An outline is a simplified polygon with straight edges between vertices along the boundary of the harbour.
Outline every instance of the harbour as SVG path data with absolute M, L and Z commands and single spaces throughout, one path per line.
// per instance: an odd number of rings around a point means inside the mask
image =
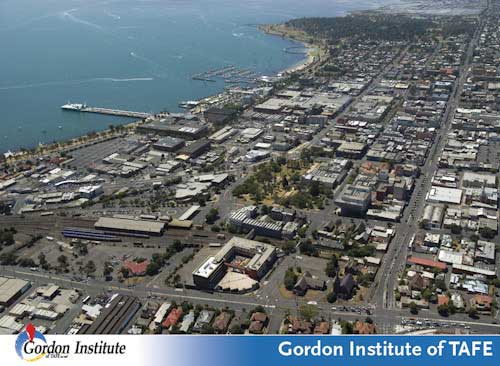
M 29 18 L 28 7 L 20 5 L 5 18 L 12 31 L 4 32 L 2 40 L 6 46 L 17 51 L 4 60 L 0 80 L 0 106 L 3 112 L 2 136 L 0 136 L 0 154 L 11 150 L 30 149 L 45 144 L 71 139 L 95 131 L 102 131 L 110 125 L 126 124 L 133 118 L 127 113 L 104 113 L 100 111 L 81 113 L 68 113 L 60 107 L 68 100 L 93 106 L 153 113 L 163 111 L 177 112 L 181 110 L 180 101 L 198 100 L 218 93 L 228 86 L 252 86 L 254 77 L 208 76 L 209 80 L 193 80 L 193 75 L 210 70 L 218 70 L 232 66 L 251 71 L 257 75 L 273 75 L 294 65 L 304 59 L 304 55 L 283 52 L 284 48 L 301 45 L 299 43 L 277 37 L 270 37 L 254 25 L 276 23 L 289 17 L 272 15 L 263 17 L 244 10 L 245 4 L 235 3 L 208 19 L 207 23 L 196 21 L 196 15 L 206 3 L 197 1 L 181 6 L 173 13 L 163 2 L 141 9 L 123 8 L 117 3 L 115 12 L 120 14 L 121 20 L 100 16 L 108 5 L 89 7 L 85 1 L 77 0 L 75 7 L 81 8 L 73 14 L 97 24 L 99 28 L 75 22 L 68 18 L 49 17 L 21 25 L 22 18 Z M 56 48 L 52 44 L 64 44 L 72 39 L 80 39 L 80 55 Z M 52 50 L 50 62 L 41 62 L 38 69 L 30 67 L 30 60 L 36 60 L 47 49 Z M 170 22 L 161 28 L 154 19 L 160 13 L 175 17 L 178 23 Z M 67 3 L 57 0 L 52 3 L 55 13 L 65 12 Z M 183 24 L 182 37 L 172 37 L 179 24 Z M 21 38 L 14 30 L 18 22 L 23 31 Z M 269 2 L 266 6 L 270 13 L 277 6 Z M 135 22 L 142 24 L 140 28 L 124 26 Z M 120 68 L 113 63 L 102 60 L 120 60 Z M 331 12 L 344 7 L 332 5 Z M 30 101 L 30 108 L 26 108 L 26 100 Z
M 239 68 L 233 65 L 229 65 L 220 68 L 207 70 L 207 71 L 195 74 L 190 77 L 194 80 L 208 82 L 216 82 L 220 80 L 227 84 L 252 84 L 258 81 L 261 75 L 248 68 Z

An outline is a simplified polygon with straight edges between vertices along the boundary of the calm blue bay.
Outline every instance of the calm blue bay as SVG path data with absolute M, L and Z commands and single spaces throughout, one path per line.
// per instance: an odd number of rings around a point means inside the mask
M 70 138 L 92 131 L 104 129 L 110 124 L 126 123 L 129 119 L 61 111 L 60 106 L 68 102 L 85 102 L 89 105 L 149 112 L 165 110 L 178 111 L 178 101 L 201 98 L 220 91 L 224 85 L 217 83 L 205 83 L 192 80 L 191 75 L 213 68 L 231 65 L 252 69 L 264 75 L 274 74 L 301 61 L 304 56 L 283 52 L 284 48 L 294 45 L 291 41 L 263 34 L 256 29 L 255 24 L 281 22 L 295 17 L 312 16 L 337 16 L 353 10 L 379 7 L 385 1 L 297 0 L 253 0 L 249 1 L 209 0 L 116 0 L 104 1 L 82 0 L 0 0 L 0 152 Z

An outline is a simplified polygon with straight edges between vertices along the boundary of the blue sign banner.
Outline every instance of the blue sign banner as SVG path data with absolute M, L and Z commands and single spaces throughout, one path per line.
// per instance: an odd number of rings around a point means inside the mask
M 492 366 L 500 364 L 500 337 L 485 337 L 395 336 L 314 336 L 220 337 L 203 336 L 186 339 L 176 339 L 171 341 L 179 344 L 181 350 L 194 350 L 176 358 L 176 366 L 231 366 L 235 365 L 242 366 L 406 366 L 430 366 L 434 365 L 445 366 Z M 153 344 L 168 344 L 170 340 L 161 338 Z
M 127 365 L 223 366 L 433 366 L 496 366 L 500 364 L 500 338 L 496 336 L 298 336 L 198 336 L 156 335 L 142 336 L 106 335 L 84 336 L 42 335 L 35 332 L 31 335 L 1 336 L 0 346 L 5 363 L 9 365 L 31 363 L 38 365 L 52 364 L 71 365 L 89 364 L 93 366 L 113 364 L 118 361 L 122 366 Z

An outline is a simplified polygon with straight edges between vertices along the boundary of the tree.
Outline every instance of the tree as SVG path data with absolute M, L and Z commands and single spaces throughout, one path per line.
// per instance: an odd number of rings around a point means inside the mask
M 89 260 L 86 265 L 84 270 L 87 275 L 90 276 L 94 274 L 96 270 L 96 266 L 94 262 L 91 260 Z
M 315 197 L 319 196 L 320 192 L 320 183 L 317 181 L 312 181 L 311 184 L 309 191 L 310 194 Z
M 87 255 L 88 253 L 88 248 L 87 244 L 82 243 L 78 243 L 76 247 L 77 247 L 77 251 L 81 254 L 79 255 Z
M 109 277 L 111 275 L 113 271 L 113 267 L 110 262 L 106 261 L 103 266 L 103 276 L 105 277 Z
M 285 273 L 284 282 L 285 288 L 290 291 L 292 291 L 293 290 L 296 283 L 297 283 L 298 277 L 294 270 L 290 266 Z
M 416 303 L 412 301 L 409 305 L 410 310 L 411 314 L 415 314 L 414 315 L 418 314 L 418 308 Z
M 446 284 L 444 280 L 442 279 L 437 279 L 435 283 L 438 288 L 442 290 L 447 290 Z
M 2 232 L 0 232 L 0 244 L 7 246 L 14 244 L 14 232 L 10 230 L 6 229 Z
M 206 221 L 208 224 L 212 224 L 218 219 L 219 211 L 217 208 L 211 208 L 207 214 L 206 215 Z
M 494 278 L 489 281 L 489 284 L 498 288 L 500 287 L 500 279 L 498 278 Z
M 310 239 L 309 239 L 302 241 L 300 247 L 300 252 L 303 254 L 309 255 L 313 256 L 317 254 L 317 250 Z
M 57 259 L 58 264 L 59 262 L 59 267 L 61 270 L 65 270 L 68 266 L 68 258 L 64 255 L 60 255 Z
M 340 323 L 342 331 L 342 334 L 353 334 L 354 331 L 353 324 L 350 322 L 342 320 Z
M 214 334 L 215 332 L 214 328 L 209 324 L 204 324 L 200 332 L 202 334 Z
M 33 259 L 29 258 L 20 258 L 17 264 L 22 267 L 36 267 L 37 265 L 34 261 Z
M 494 230 L 490 228 L 484 227 L 479 229 L 479 234 L 484 238 L 488 239 L 492 239 L 494 238 L 496 234 L 495 230 Z
M 233 324 L 229 330 L 229 333 L 232 334 L 244 334 L 244 330 L 242 329 L 241 325 L 237 324 Z
M 67 257 L 64 255 L 60 255 L 57 259 L 58 263 L 62 266 L 66 266 L 68 262 L 67 261 Z
M 428 227 L 429 223 L 429 220 L 425 219 L 422 219 L 419 223 L 419 227 L 420 229 L 424 229 Z
M 160 266 L 157 261 L 151 261 L 146 268 L 146 275 L 151 276 L 158 274 L 161 267 Z
M 451 225 L 450 229 L 453 234 L 457 235 L 461 233 L 462 231 L 462 227 L 458 225 L 454 224 L 452 225 Z
M 468 316 L 473 319 L 477 319 L 478 317 L 478 312 L 476 308 L 475 307 L 471 307 L 468 311 Z
M 282 248 L 285 253 L 288 254 L 295 252 L 296 243 L 294 241 L 290 240 L 288 240 L 283 246 Z
M 46 257 L 44 253 L 40 253 L 38 257 L 39 265 L 44 269 L 48 269 L 45 267 L 48 267 L 48 263 L 46 259 Z
M 437 309 L 439 314 L 442 316 L 447 317 L 449 316 L 449 312 L 450 313 L 448 304 L 440 304 Z
M 333 291 L 332 291 L 327 294 L 327 301 L 330 303 L 335 303 L 337 300 L 337 296 L 335 292 Z
M 432 290 L 429 288 L 425 288 L 422 292 L 422 297 L 427 301 L 429 301 L 433 294 Z
M 325 273 L 327 276 L 332 278 L 336 276 L 338 269 L 338 260 L 336 256 L 337 255 L 332 255 L 332 256 L 331 260 L 327 263 L 325 270 Z
M 17 262 L 17 255 L 13 254 L 15 253 L 11 251 L 10 252 L 6 252 L 0 255 L 0 264 L 3 265 L 15 265 Z
M 184 246 L 180 240 L 177 239 L 173 241 L 172 247 L 175 251 L 176 252 L 181 252 L 183 250 Z
M 130 276 L 130 272 L 128 268 L 124 267 L 123 266 L 120 270 L 120 272 L 123 277 L 124 278 L 128 278 Z
M 319 311 L 317 307 L 313 305 L 307 304 L 306 304 L 299 307 L 299 313 L 302 318 L 308 321 L 312 320 L 318 315 Z

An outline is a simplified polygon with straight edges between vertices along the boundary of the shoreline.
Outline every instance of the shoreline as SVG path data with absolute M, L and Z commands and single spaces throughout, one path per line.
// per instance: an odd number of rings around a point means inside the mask
M 144 122 L 142 120 L 134 120 L 134 121 L 116 125 L 114 129 L 106 128 L 97 132 L 92 136 L 88 132 L 72 138 L 59 140 L 55 142 L 44 144 L 40 144 L 24 150 L 18 149 L 15 150 L 11 149 L 1 153 L 7 162 L 15 162 L 23 159 L 41 156 L 48 153 L 53 153 L 57 152 L 61 153 L 70 151 L 101 140 L 119 135 L 118 130 L 131 129 Z M 324 51 L 320 45 L 314 44 L 291 34 L 289 32 L 276 30 L 276 27 L 283 27 L 283 24 L 271 24 L 267 25 L 257 25 L 257 29 L 270 36 L 277 36 L 303 45 L 306 50 L 304 59 L 276 73 L 276 76 L 290 75 L 296 72 L 304 71 L 318 60 L 318 57 L 320 61 Z
M 275 36 L 302 44 L 306 50 L 305 57 L 303 60 L 282 70 L 277 73 L 278 76 L 284 74 L 288 75 L 299 71 L 303 71 L 316 62 L 318 57 L 320 61 L 325 51 L 321 45 L 312 43 L 308 40 L 304 39 L 303 37 L 310 38 L 304 33 L 291 33 L 292 29 L 286 27 L 282 24 L 265 24 L 257 26 L 257 28 L 264 33 L 271 36 Z

